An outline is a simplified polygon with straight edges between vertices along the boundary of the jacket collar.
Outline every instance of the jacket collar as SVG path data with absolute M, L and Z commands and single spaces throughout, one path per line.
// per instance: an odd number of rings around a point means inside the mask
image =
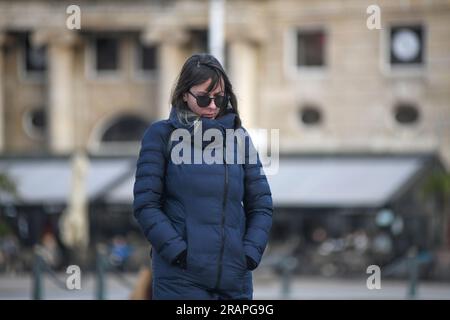
M 201 122 L 202 126 L 202 130 L 205 131 L 209 129 L 214 128 L 224 131 L 226 129 L 234 129 L 235 123 L 236 114 L 231 112 L 224 115 L 219 118 L 213 119 L 206 118 L 197 116 L 191 112 L 186 113 L 187 123 L 181 123 L 179 117 L 177 114 L 177 109 L 172 106 L 171 111 L 169 117 L 169 122 L 176 128 L 184 128 L 189 130 L 192 134 L 195 127 Z

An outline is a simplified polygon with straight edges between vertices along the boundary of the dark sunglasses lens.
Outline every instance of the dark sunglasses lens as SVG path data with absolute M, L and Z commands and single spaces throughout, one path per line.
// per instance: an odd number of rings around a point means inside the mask
M 222 108 L 226 106 L 227 101 L 226 96 L 219 96 L 215 97 L 215 103 L 217 107 Z
M 210 97 L 205 95 L 206 96 L 197 96 L 196 98 L 198 106 L 202 108 L 205 108 L 209 106 L 211 102 L 211 98 Z M 226 107 L 228 100 L 226 96 L 217 96 L 214 98 L 214 102 L 216 106 L 216 107 L 221 108 Z
M 197 96 L 197 102 L 198 106 L 204 108 L 209 106 L 211 100 L 210 99 L 208 96 Z

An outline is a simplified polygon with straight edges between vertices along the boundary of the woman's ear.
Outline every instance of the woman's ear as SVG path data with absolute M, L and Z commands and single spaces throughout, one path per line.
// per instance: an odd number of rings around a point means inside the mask
M 183 101 L 186 102 L 187 102 L 187 93 L 184 93 L 183 96 Z

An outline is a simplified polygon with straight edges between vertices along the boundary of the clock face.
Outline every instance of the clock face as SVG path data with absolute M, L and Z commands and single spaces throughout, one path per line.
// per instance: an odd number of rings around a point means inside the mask
M 391 27 L 390 36 L 391 41 L 390 46 L 390 60 L 391 64 L 403 65 L 414 64 L 414 65 L 423 63 L 423 28 L 419 25 L 413 25 L 409 26 L 401 26 Z
M 420 51 L 420 41 L 418 35 L 414 32 L 408 29 L 399 29 L 394 35 L 392 41 L 392 48 L 394 54 L 398 60 L 406 62 L 414 60 L 418 55 Z

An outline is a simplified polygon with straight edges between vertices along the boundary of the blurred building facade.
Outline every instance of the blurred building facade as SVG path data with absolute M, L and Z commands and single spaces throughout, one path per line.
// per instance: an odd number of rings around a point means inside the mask
M 244 126 L 250 128 L 280 129 L 280 153 L 295 157 L 280 163 L 280 173 L 271 179 L 279 224 L 274 225 L 274 234 L 284 235 L 300 233 L 316 244 L 325 225 L 329 241 L 344 230 L 352 231 L 355 238 L 364 238 L 360 230 L 377 230 L 379 238 L 391 232 L 391 226 L 409 216 L 411 223 L 404 221 L 408 234 L 392 235 L 398 246 L 392 250 L 404 253 L 413 242 L 425 248 L 441 242 L 445 236 L 435 235 L 437 229 L 445 227 L 445 216 L 429 216 L 439 210 L 421 201 L 418 195 L 428 173 L 436 167 L 436 161 L 450 169 L 450 3 L 443 0 L 421 1 L 379 1 L 381 29 L 370 29 L 367 24 L 373 14 L 366 12 L 372 1 L 304 0 L 227 0 L 225 18 L 225 66 L 235 89 Z M 208 0 L 100 1 L 78 1 L 81 17 L 81 30 L 69 30 L 66 25 L 74 11 L 67 12 L 70 2 L 20 0 L 13 2 L 0 0 L 0 155 L 6 158 L 0 166 L 23 178 L 23 195 L 45 212 L 47 206 L 60 215 L 69 193 L 70 170 L 67 157 L 77 150 L 88 150 L 93 168 L 88 179 L 93 185 L 87 186 L 90 205 L 90 230 L 108 229 L 104 233 L 111 237 L 131 219 L 130 209 L 134 164 L 143 132 L 152 121 L 167 117 L 170 109 L 169 96 L 183 62 L 194 52 L 207 52 L 208 26 Z M 374 225 L 378 212 L 382 216 L 387 212 L 393 214 L 392 223 L 378 230 Z M 37 184 L 59 180 L 59 184 L 35 192 Z M 413 235 L 428 234 L 417 241 Z M 34 160 L 25 159 L 31 155 L 40 159 Z M 336 161 L 335 154 L 345 155 Z M 416 158 L 413 154 L 426 154 Z
M 281 152 L 438 152 L 446 164 L 450 164 L 450 42 L 450 6 L 447 1 L 379 1 L 381 28 L 371 30 L 365 25 L 370 16 L 366 11 L 371 1 L 250 1 L 228 0 L 226 4 L 226 66 L 236 89 L 246 127 L 280 128 Z M 68 2 L 36 1 L 0 1 L 1 65 L 0 96 L 0 150 L 4 153 L 43 152 L 68 153 L 79 147 L 87 147 L 91 152 L 134 153 L 137 146 L 126 142 L 138 140 L 145 124 L 168 115 L 170 91 L 182 64 L 192 52 L 207 51 L 208 1 L 193 1 L 80 1 L 81 30 L 70 30 L 66 28 Z

